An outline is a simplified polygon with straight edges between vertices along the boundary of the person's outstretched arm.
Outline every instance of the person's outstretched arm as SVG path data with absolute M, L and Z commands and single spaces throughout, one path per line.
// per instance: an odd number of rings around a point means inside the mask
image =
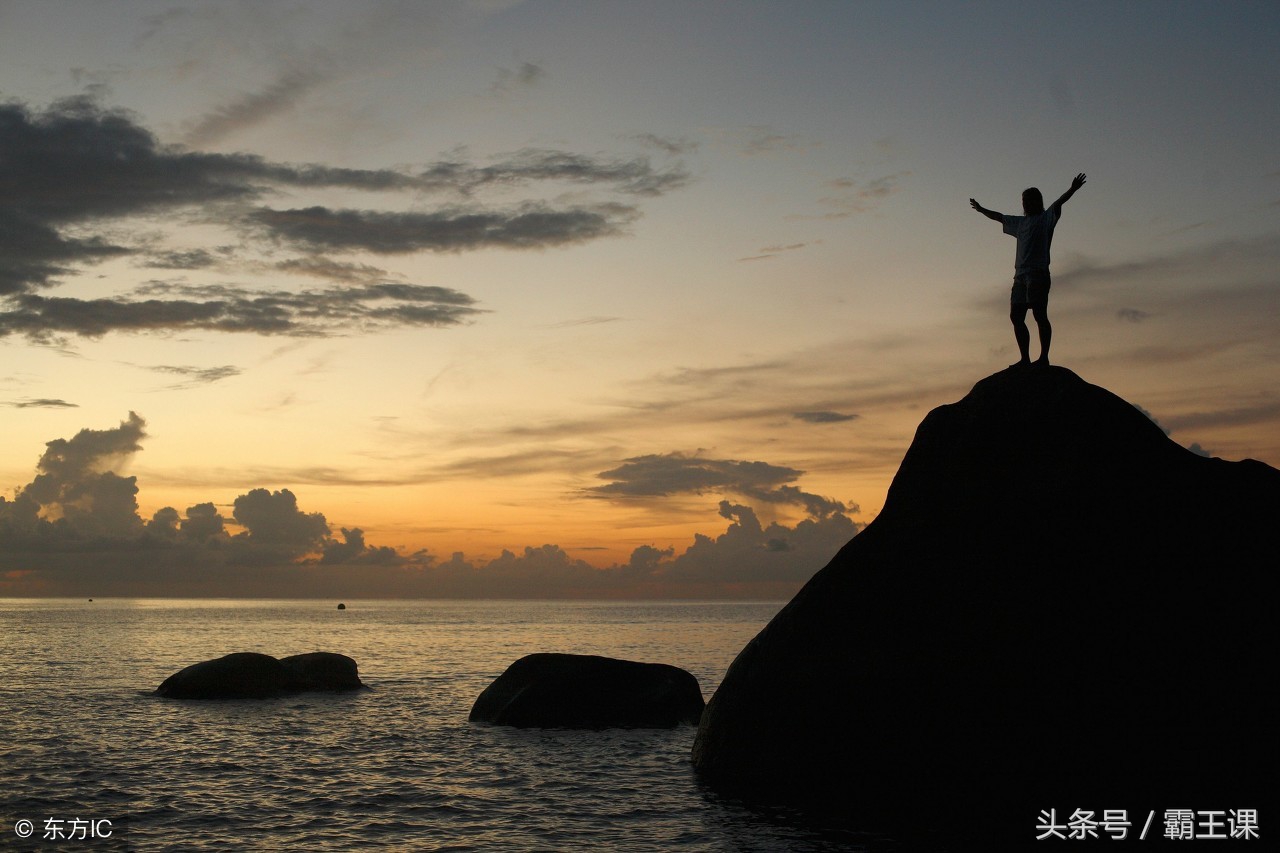
M 1073 180 L 1069 190 L 1062 195 L 1051 207 L 1060 209 L 1063 204 L 1072 197 L 1077 190 L 1084 185 L 1086 181 L 1086 177 L 1084 173 L 1079 173 Z
M 971 198 L 970 201 L 971 206 L 977 211 L 985 216 L 998 222 L 1003 222 L 1003 216 L 1001 213 L 987 209 L 981 206 L 975 199 Z

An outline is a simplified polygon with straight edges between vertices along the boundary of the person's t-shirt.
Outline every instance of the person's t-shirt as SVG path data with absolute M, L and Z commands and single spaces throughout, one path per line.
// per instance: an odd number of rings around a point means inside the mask
M 1044 212 L 1030 216 L 1002 215 L 1003 232 L 1017 238 L 1017 246 L 1015 260 L 1015 274 L 1021 274 L 1036 270 L 1048 270 L 1050 263 L 1050 246 L 1054 230 L 1060 215 L 1060 208 L 1051 207 Z

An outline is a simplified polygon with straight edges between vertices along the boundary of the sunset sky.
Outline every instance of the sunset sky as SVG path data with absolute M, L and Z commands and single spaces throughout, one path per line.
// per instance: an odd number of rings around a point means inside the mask
M 1280 8 L 1273 3 L 547 2 L 40 2 L 0 3 L 0 595 L 64 594 L 788 594 L 876 513 L 920 419 L 1018 358 L 1006 314 L 1014 244 L 967 202 L 1018 214 L 1021 189 L 1035 184 L 1052 201 L 1083 171 L 1089 183 L 1067 204 L 1053 250 L 1054 361 L 1142 407 L 1181 444 L 1219 457 L 1280 463 L 1280 61 Z

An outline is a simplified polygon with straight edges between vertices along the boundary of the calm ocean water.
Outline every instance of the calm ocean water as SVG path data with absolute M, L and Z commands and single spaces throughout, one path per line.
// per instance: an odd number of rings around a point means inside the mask
M 761 813 L 701 788 L 688 761 L 695 730 L 519 730 L 468 723 L 474 698 L 515 659 L 534 651 L 589 653 L 681 666 L 696 675 L 708 699 L 739 649 L 766 624 L 782 603 L 646 603 L 350 601 L 345 612 L 329 601 L 127 600 L 7 600 L 0 607 L 0 848 L 346 850 L 361 847 L 413 850 L 596 850 L 769 851 L 859 849 L 861 838 L 808 829 L 783 813 Z M 183 702 L 150 695 L 163 678 L 188 664 L 241 650 L 282 656 L 315 650 L 342 652 L 355 658 L 370 690 L 352 694 L 309 694 L 280 700 Z M 73 820 L 112 820 L 113 842 L 38 843 L 53 818 L 69 831 Z M 20 844 L 13 827 L 24 818 L 35 826 L 31 842 Z

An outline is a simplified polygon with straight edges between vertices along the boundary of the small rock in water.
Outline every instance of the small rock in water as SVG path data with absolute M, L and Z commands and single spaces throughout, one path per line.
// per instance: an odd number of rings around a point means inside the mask
M 334 653 L 316 652 L 277 659 L 269 655 L 245 652 L 230 654 L 220 658 L 191 665 L 167 678 L 155 692 L 160 696 L 179 699 L 258 699 L 310 691 L 338 691 L 357 690 L 366 687 L 359 679 L 356 661 L 346 656 Z
M 469 716 L 470 721 L 525 728 L 659 728 L 698 724 L 705 704 L 696 678 L 691 673 L 670 665 L 642 663 L 590 655 L 540 653 L 528 655 L 515 662 L 478 697 Z
M 347 608 L 346 607 L 345 603 L 340 603 L 336 606 L 338 610 L 344 610 Z

